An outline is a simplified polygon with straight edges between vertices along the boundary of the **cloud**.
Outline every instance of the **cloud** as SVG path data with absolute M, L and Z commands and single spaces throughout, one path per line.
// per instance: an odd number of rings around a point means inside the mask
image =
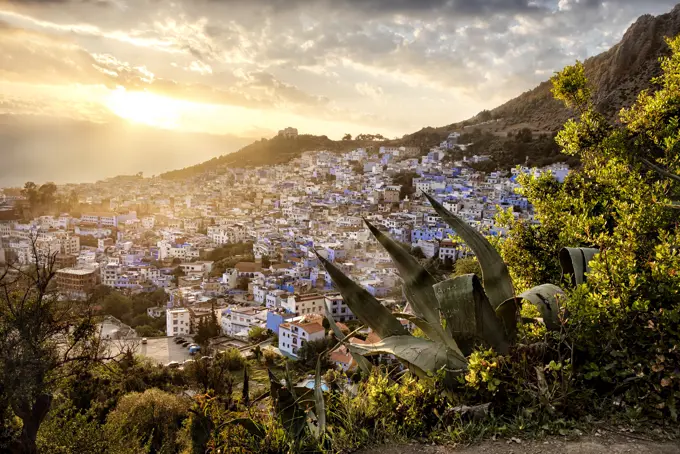
M 49 74 L 60 83 L 67 80 L 150 91 L 182 99 L 296 113 L 312 117 L 411 128 L 458 121 L 484 108 L 490 108 L 532 87 L 565 64 L 594 55 L 615 43 L 634 19 L 642 13 L 659 14 L 671 8 L 676 0 L 635 1 L 631 0 L 259 0 L 96 1 L 64 0 L 0 2 L 0 21 L 26 34 L 7 47 L 0 22 L 0 45 L 6 55 L 0 54 L 0 78 L 23 78 L 44 82 Z
M 365 82 L 355 84 L 355 87 L 358 93 L 364 96 L 375 99 L 380 98 L 383 94 L 383 89 L 379 86 L 375 86 Z

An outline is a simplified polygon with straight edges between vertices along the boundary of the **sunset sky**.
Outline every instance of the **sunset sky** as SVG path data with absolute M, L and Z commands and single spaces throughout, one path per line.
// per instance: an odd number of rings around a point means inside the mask
M 548 78 L 555 70 L 576 59 L 596 54 L 613 45 L 636 17 L 644 13 L 658 14 L 669 10 L 675 1 L 515 0 L 307 0 L 40 0 L 0 1 L 0 108 L 5 113 L 36 113 L 106 122 L 112 115 L 158 127 L 256 137 L 289 125 L 311 133 L 339 136 L 345 132 L 379 132 L 395 137 L 427 125 L 440 125 L 459 120 L 496 105 Z
M 295 126 L 303 133 L 324 134 L 337 139 L 345 133 L 381 133 L 391 139 L 427 126 L 439 126 L 468 118 L 485 108 L 494 107 L 543 81 L 562 66 L 604 51 L 619 40 L 628 26 L 642 13 L 659 14 L 670 11 L 676 0 L 551 0 L 87 0 L 0 0 L 0 162 L 0 184 L 19 184 L 29 178 L 65 181 L 100 178 L 115 172 L 156 172 L 188 165 L 237 149 L 254 138 L 269 137 L 285 126 Z M 171 130 L 162 147 L 156 136 L 133 139 L 108 125 Z M 77 123 L 80 127 L 48 136 L 35 119 Z M 204 133 L 228 136 L 230 143 L 202 147 L 203 140 L 187 133 Z M 121 154 L 102 170 L 100 157 Z M 180 133 L 192 145 L 189 152 L 177 144 Z M 74 163 L 58 174 L 54 170 L 65 159 Z M 97 132 L 82 132 L 97 127 Z

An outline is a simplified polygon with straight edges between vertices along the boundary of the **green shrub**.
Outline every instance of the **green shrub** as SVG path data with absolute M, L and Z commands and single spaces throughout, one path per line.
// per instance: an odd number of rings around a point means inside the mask
M 107 434 L 115 439 L 133 439 L 132 443 L 140 449 L 147 445 L 150 453 L 170 453 L 175 452 L 177 447 L 176 436 L 187 414 L 189 402 L 184 398 L 155 389 L 151 389 L 141 393 L 130 393 L 121 398 L 116 407 L 108 416 L 105 427 Z
M 219 361 L 224 363 L 229 371 L 235 371 L 242 370 L 246 365 L 245 359 L 239 350 L 235 348 L 229 348 L 224 351 L 218 354 Z

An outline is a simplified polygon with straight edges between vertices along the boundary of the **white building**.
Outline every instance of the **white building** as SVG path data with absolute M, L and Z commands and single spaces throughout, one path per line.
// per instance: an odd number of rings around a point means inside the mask
M 166 332 L 167 336 L 174 336 L 187 335 L 192 332 L 191 323 L 191 312 L 187 309 L 172 309 L 166 311 Z
M 153 307 L 147 308 L 147 315 L 150 317 L 155 318 L 159 318 L 165 314 L 167 309 L 164 307 L 157 306 L 159 307 Z
M 142 219 L 142 224 L 143 228 L 148 229 L 153 229 L 155 225 L 155 217 L 153 216 L 147 216 L 143 218 Z
M 224 271 L 222 277 L 221 284 L 228 289 L 233 289 L 237 287 L 238 283 L 238 272 L 235 268 L 231 268 Z
M 278 135 L 282 137 L 290 138 L 294 138 L 298 136 L 298 131 L 296 128 L 288 127 L 287 128 L 280 130 L 279 129 Z
M 202 274 L 206 275 L 210 273 L 214 262 L 210 261 L 202 261 L 198 262 L 193 262 L 183 263 L 179 265 L 181 270 L 187 275 L 192 274 Z
M 236 307 L 232 307 L 222 311 L 221 322 L 222 331 L 225 335 L 232 336 L 247 337 L 249 330 L 253 327 L 257 326 L 264 327 L 266 323 L 266 310 L 250 307 L 244 308 Z
M 325 337 L 325 331 L 323 327 L 320 323 L 316 322 L 308 323 L 293 322 L 289 323 L 282 323 L 279 327 L 279 349 L 286 354 L 294 358 L 297 358 L 298 351 L 306 342 L 320 340 Z
M 440 243 L 439 247 L 439 251 L 438 258 L 443 262 L 448 259 L 454 262 L 459 259 L 467 255 L 465 248 L 449 240 L 445 240 Z
M 296 316 L 312 314 L 324 314 L 325 299 L 322 295 L 316 294 L 311 294 L 307 295 L 292 295 L 282 302 L 282 307 L 287 311 L 296 315 Z
M 288 294 L 286 291 L 278 289 L 269 291 L 265 296 L 266 307 L 271 309 L 272 308 L 282 307 L 287 300 Z
M 326 295 L 324 298 L 325 304 L 331 314 L 336 322 L 344 322 L 352 320 L 356 318 L 349 307 L 347 305 L 340 294 L 334 295 Z

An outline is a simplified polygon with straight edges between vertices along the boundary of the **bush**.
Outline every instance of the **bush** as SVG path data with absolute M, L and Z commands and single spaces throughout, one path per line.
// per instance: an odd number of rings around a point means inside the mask
M 263 350 L 262 356 L 264 360 L 264 362 L 267 366 L 271 366 L 275 365 L 280 356 L 273 351 L 272 349 L 267 348 Z
M 140 449 L 144 446 L 148 446 L 151 453 L 171 453 L 177 450 L 176 435 L 182 425 L 182 421 L 187 417 L 189 402 L 181 397 L 155 389 L 151 389 L 141 393 L 131 393 L 121 398 L 116 407 L 108 416 L 105 427 L 107 434 L 115 439 L 133 440 L 130 443 Z
M 75 453 L 90 454 L 100 454 L 108 451 L 109 443 L 104 436 L 103 428 L 96 420 L 91 413 L 81 412 L 66 402 L 59 405 L 53 405 L 54 407 L 49 413 L 39 430 L 37 442 L 39 452 L 58 454 L 71 454 Z
M 249 330 L 248 335 L 249 339 L 253 342 L 261 342 L 267 339 L 270 335 L 270 331 L 265 328 L 257 326 L 254 326 Z
M 245 359 L 239 350 L 235 348 L 229 348 L 223 352 L 220 352 L 217 356 L 220 362 L 224 363 L 229 371 L 235 371 L 242 370 L 246 364 Z

